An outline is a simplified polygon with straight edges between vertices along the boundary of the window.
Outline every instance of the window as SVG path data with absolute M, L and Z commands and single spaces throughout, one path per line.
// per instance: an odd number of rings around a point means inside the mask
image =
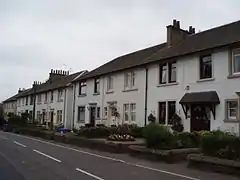
M 87 91 L 86 93 L 87 88 L 86 90 L 87 86 L 86 81 L 82 81 L 84 82 L 80 82 L 79 85 L 79 95 L 86 95 Z
M 168 124 L 172 124 L 172 120 L 171 122 L 172 118 L 176 112 L 176 102 L 174 101 L 169 101 L 167 102 L 168 104 Z
M 47 118 L 47 116 L 46 109 L 42 109 L 42 118 L 43 122 L 45 122 Z
M 37 97 L 37 100 L 38 104 L 41 104 L 41 95 L 40 93 Z
M 59 90 L 58 91 L 58 101 L 62 101 L 63 99 L 62 100 L 63 96 L 63 90 L 61 89 Z
M 135 87 L 136 85 L 136 73 L 134 72 L 127 72 L 124 76 L 124 88 L 127 89 L 131 89 Z
M 240 73 L 240 48 L 238 49 L 233 50 L 232 55 L 232 68 L 233 74 Z
M 113 88 L 113 76 L 108 76 L 107 79 L 107 91 L 114 89 Z
M 100 93 L 100 80 L 101 79 L 98 78 L 94 79 L 94 93 Z
M 129 104 L 124 104 L 124 120 L 127 121 L 129 120 Z
M 82 107 L 78 107 L 78 117 L 77 122 L 80 123 L 85 123 L 85 107 L 84 106 Z
M 165 102 L 159 102 L 159 123 L 162 124 L 172 124 L 171 120 L 173 116 L 176 112 L 176 102 L 174 101 L 169 101 Z
M 28 96 L 26 96 L 26 101 L 25 105 L 28 105 Z
M 98 119 L 100 119 L 100 107 L 97 107 L 97 111 L 96 114 L 97 112 L 96 117 Z
M 54 94 L 52 90 L 51 92 L 51 98 L 50 99 L 52 103 L 54 99 Z
M 24 107 L 24 98 L 22 98 L 22 104 Z
M 104 107 L 104 118 L 107 118 L 108 116 L 108 108 L 106 107 Z
M 168 63 L 160 64 L 159 70 L 160 68 L 159 77 L 159 83 L 162 84 L 172 83 L 176 82 L 176 75 L 177 77 L 176 72 L 177 66 L 176 62 L 170 62 Z
M 30 98 L 30 105 L 33 105 L 34 101 L 34 97 L 33 94 Z
M 200 79 L 203 79 L 212 78 L 212 60 L 211 55 L 206 56 L 200 57 Z
M 41 119 L 41 116 L 40 111 L 37 111 L 37 119 L 40 123 Z
M 45 95 L 45 99 L 44 102 L 47 103 L 48 99 L 48 93 L 46 91 Z
M 57 122 L 58 124 L 62 122 L 62 110 L 57 110 Z
M 124 120 L 127 121 L 136 121 L 136 104 L 134 103 L 130 103 L 132 104 L 124 104 Z
M 136 120 L 136 104 L 130 104 L 130 110 L 131 120 L 134 121 Z
M 237 118 L 238 110 L 238 101 L 236 100 L 228 100 L 227 103 L 227 119 L 233 119 L 235 120 L 239 118 Z

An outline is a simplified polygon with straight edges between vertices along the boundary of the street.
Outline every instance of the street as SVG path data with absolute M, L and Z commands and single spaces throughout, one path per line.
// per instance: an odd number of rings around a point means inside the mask
M 157 180 L 161 179 L 166 180 L 209 180 L 236 180 L 239 178 L 230 176 L 214 173 L 200 171 L 187 168 L 185 163 L 179 164 L 168 164 L 137 159 L 125 154 L 114 154 L 105 152 L 101 152 L 88 149 L 80 148 L 47 141 L 0 131 L 0 180 L 63 180 L 126 180 Z

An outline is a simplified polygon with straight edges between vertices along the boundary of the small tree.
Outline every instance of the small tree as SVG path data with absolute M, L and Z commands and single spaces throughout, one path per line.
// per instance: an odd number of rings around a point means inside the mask
M 172 127 L 171 127 L 173 131 L 180 132 L 181 132 L 185 129 L 184 128 L 182 124 L 182 120 L 181 117 L 177 114 L 175 113 L 170 120 L 171 124 L 172 122 Z
M 112 112 L 112 114 L 114 117 L 115 122 L 117 121 L 115 120 L 120 118 L 120 114 L 117 109 L 116 105 L 112 104 L 111 106 L 110 104 L 110 108 Z M 118 124 L 119 124 L 119 123 L 118 122 Z
M 155 123 L 156 122 L 156 118 L 151 112 L 150 115 L 148 117 L 148 121 L 151 123 Z

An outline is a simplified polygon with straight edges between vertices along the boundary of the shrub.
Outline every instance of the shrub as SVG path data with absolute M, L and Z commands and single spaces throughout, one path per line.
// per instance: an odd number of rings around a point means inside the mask
M 219 131 L 214 131 L 209 134 L 202 137 L 201 145 L 201 149 L 204 154 L 209 156 L 213 156 L 226 159 L 235 160 L 240 160 L 240 138 L 232 135 L 228 133 Z
M 19 116 L 13 115 L 15 116 L 13 116 L 8 119 L 8 123 L 9 125 L 22 126 L 26 126 L 27 124 L 27 119 L 24 119 Z
M 80 131 L 79 129 L 77 133 L 80 137 L 81 136 L 89 138 L 105 138 L 109 136 L 110 134 L 110 132 L 108 128 L 104 127 L 85 127 L 81 128 Z
M 171 127 L 173 131 L 179 132 L 183 132 L 184 128 L 183 124 L 182 123 L 181 117 L 177 114 L 175 113 L 170 120 L 170 122 L 172 125 L 172 127 Z
M 152 123 L 148 125 L 143 129 L 143 135 L 146 141 L 146 144 L 148 148 L 152 148 L 167 149 L 172 149 L 174 142 L 174 137 L 168 129 L 164 126 L 157 124 Z
M 177 133 L 175 134 L 176 148 L 195 148 L 200 146 L 198 138 L 197 140 L 195 136 L 193 133 L 184 132 L 180 132 L 182 133 Z
M 135 141 L 134 137 L 130 135 L 124 135 L 115 134 L 108 136 L 108 138 L 107 139 L 111 141 Z

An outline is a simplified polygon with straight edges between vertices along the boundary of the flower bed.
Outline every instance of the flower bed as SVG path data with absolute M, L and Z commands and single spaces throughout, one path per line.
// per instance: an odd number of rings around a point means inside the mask
M 126 134 L 122 135 L 118 134 L 112 134 L 114 135 L 110 135 L 107 139 L 107 140 L 112 141 L 135 141 L 135 138 L 133 136 Z

